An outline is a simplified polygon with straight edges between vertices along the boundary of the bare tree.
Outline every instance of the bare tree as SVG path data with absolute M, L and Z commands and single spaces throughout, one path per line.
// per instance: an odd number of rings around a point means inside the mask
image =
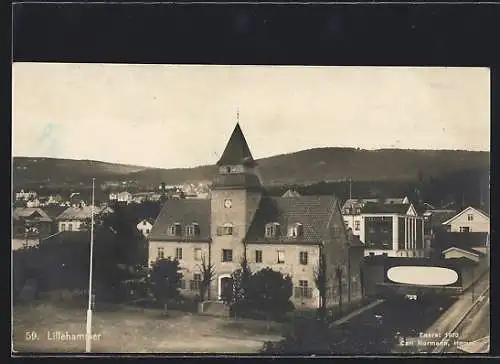
M 320 300 L 318 310 L 319 317 L 324 320 L 326 311 L 326 298 L 327 283 L 328 279 L 326 273 L 326 260 L 324 254 L 320 254 L 319 264 L 314 270 L 314 281 L 319 293 Z
M 337 266 L 335 269 L 335 276 L 337 281 L 338 287 L 339 303 L 338 310 L 339 316 L 342 312 L 342 293 L 343 295 L 342 288 L 342 268 L 341 266 Z
M 215 266 L 211 262 L 206 260 L 205 255 L 201 256 L 201 262 L 200 271 L 202 278 L 202 280 L 199 288 L 200 292 L 200 301 L 204 301 L 206 294 L 210 295 L 210 287 L 211 283 L 215 277 L 216 273 L 215 272 Z

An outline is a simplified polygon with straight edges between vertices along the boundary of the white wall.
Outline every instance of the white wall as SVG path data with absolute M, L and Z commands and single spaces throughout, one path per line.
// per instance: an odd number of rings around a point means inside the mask
M 72 230 L 70 231 L 81 231 L 80 227 L 82 223 L 82 221 L 78 220 L 68 220 L 64 221 L 59 221 L 58 224 L 58 231 L 60 232 L 65 231 L 69 231 L 69 224 L 72 224 Z M 65 230 L 63 230 L 62 225 L 65 225 Z
M 451 232 L 460 232 L 460 227 L 469 227 L 470 232 L 490 232 L 490 224 L 489 219 L 478 212 L 474 210 L 469 210 L 471 211 L 466 211 L 450 223 Z M 472 222 L 468 220 L 468 215 L 471 214 L 473 218 Z

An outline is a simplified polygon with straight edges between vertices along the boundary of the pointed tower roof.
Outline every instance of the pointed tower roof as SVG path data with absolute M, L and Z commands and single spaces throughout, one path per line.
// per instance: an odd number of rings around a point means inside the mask
M 239 123 L 237 123 L 221 157 L 217 163 L 218 166 L 223 165 L 234 165 L 241 164 L 249 166 L 255 166 L 256 163 L 252 156 L 249 148 L 245 138 L 241 129 Z

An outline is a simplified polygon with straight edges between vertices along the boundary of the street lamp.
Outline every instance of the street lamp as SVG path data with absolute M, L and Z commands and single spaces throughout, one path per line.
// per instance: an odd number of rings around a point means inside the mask
M 95 178 L 92 178 L 92 192 L 91 215 L 91 224 L 90 247 L 90 257 L 89 280 L 88 305 L 87 315 L 86 330 L 86 352 L 91 352 L 92 318 L 92 284 L 93 262 L 93 248 L 94 238 L 93 234 L 94 226 L 94 192 Z

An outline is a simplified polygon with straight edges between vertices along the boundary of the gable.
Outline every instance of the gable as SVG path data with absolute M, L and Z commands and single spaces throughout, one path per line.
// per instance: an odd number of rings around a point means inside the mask
M 486 214 L 479 210 L 472 207 L 467 207 L 467 208 L 457 214 L 441 224 L 445 225 L 449 225 L 454 223 L 467 216 L 469 214 L 473 214 L 474 218 L 475 219 L 479 219 L 486 222 L 489 222 L 489 218 Z
M 38 211 L 34 211 L 30 216 L 32 218 L 39 218 L 43 216 L 38 212 Z
M 478 258 L 479 256 L 479 254 L 463 249 L 461 249 L 457 247 L 451 247 L 441 252 L 444 254 L 450 253 L 453 252 L 458 253 L 464 257 L 469 258 Z
M 413 205 L 411 203 L 410 206 L 407 211 L 406 214 L 410 216 L 417 216 L 416 210 L 415 209 Z

